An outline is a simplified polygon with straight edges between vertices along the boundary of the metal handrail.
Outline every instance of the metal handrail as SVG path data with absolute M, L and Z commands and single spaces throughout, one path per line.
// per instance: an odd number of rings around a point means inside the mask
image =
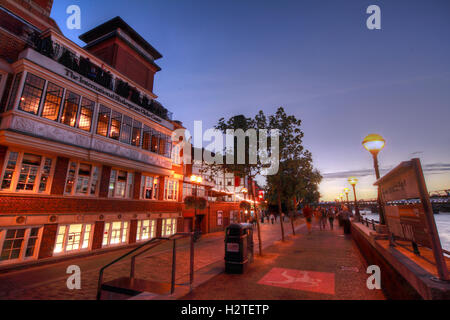
M 361 220 L 360 220 L 363 225 L 365 223 L 367 227 L 371 227 L 368 225 L 371 224 L 373 230 L 376 231 L 376 229 L 375 225 L 380 223 L 378 222 L 380 221 L 373 220 L 375 219 L 370 219 L 370 220 L 367 218 L 361 217 Z
M 192 286 L 193 278 L 193 261 L 194 257 L 193 246 L 193 232 L 189 233 L 177 233 L 169 237 L 162 237 L 154 238 L 133 249 L 125 254 L 117 258 L 111 262 L 101 268 L 99 272 L 98 284 L 97 295 L 97 300 L 100 300 L 101 294 L 101 288 L 103 280 L 103 275 L 105 270 L 123 259 L 128 256 L 129 256 L 144 247 L 158 240 L 161 241 L 139 253 L 134 255 L 132 258 L 131 265 L 130 278 L 134 278 L 135 262 L 136 257 L 158 246 L 164 242 L 160 240 L 171 241 L 169 240 L 174 240 L 173 252 L 172 263 L 172 273 L 171 294 L 173 294 L 175 285 L 175 271 L 176 253 L 175 236 L 182 236 L 182 238 L 189 236 L 191 237 L 191 247 L 190 245 L 191 253 L 190 283 Z

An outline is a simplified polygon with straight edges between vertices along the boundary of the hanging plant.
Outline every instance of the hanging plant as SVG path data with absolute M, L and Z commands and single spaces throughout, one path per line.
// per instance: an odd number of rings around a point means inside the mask
M 195 196 L 189 196 L 185 198 L 184 201 L 186 208 L 195 208 L 200 210 L 205 209 L 207 204 L 207 200 L 205 198 L 201 197 L 197 197 L 197 200 Z

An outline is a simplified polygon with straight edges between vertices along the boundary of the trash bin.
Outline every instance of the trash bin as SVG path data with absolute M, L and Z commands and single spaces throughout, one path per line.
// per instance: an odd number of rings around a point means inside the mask
M 243 274 L 247 268 L 250 262 L 253 262 L 254 247 L 253 238 L 253 228 L 252 224 L 246 223 L 239 224 L 231 224 L 226 228 L 225 239 L 225 273 L 234 273 Z

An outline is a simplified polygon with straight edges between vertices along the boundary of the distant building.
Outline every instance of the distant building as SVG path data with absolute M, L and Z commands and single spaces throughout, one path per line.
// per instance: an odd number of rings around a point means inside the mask
M 82 48 L 63 36 L 55 22 L 49 17 L 52 5 L 52 0 L 0 0 L 0 9 L 0 267 L 53 259 L 59 257 L 107 250 L 136 243 L 158 236 L 168 236 L 183 229 L 183 168 L 177 148 L 172 142 L 171 133 L 182 126 L 180 122 L 172 120 L 171 113 L 158 102 L 153 91 L 154 75 L 162 69 L 155 62 L 162 55 L 120 18 L 115 18 L 87 32 L 79 37 L 88 44 Z

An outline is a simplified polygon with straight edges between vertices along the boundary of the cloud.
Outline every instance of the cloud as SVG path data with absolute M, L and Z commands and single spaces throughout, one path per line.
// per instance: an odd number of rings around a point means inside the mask
M 351 176 L 354 176 L 360 178 L 362 177 L 374 175 L 374 170 L 372 167 L 371 169 L 351 170 L 347 171 L 324 173 L 322 175 L 324 179 L 345 179 Z M 433 163 L 431 164 L 426 164 L 422 166 L 423 172 L 426 174 L 434 174 L 441 173 L 450 172 L 450 163 Z M 386 168 L 380 168 L 380 175 L 382 176 L 395 167 L 393 166 Z

